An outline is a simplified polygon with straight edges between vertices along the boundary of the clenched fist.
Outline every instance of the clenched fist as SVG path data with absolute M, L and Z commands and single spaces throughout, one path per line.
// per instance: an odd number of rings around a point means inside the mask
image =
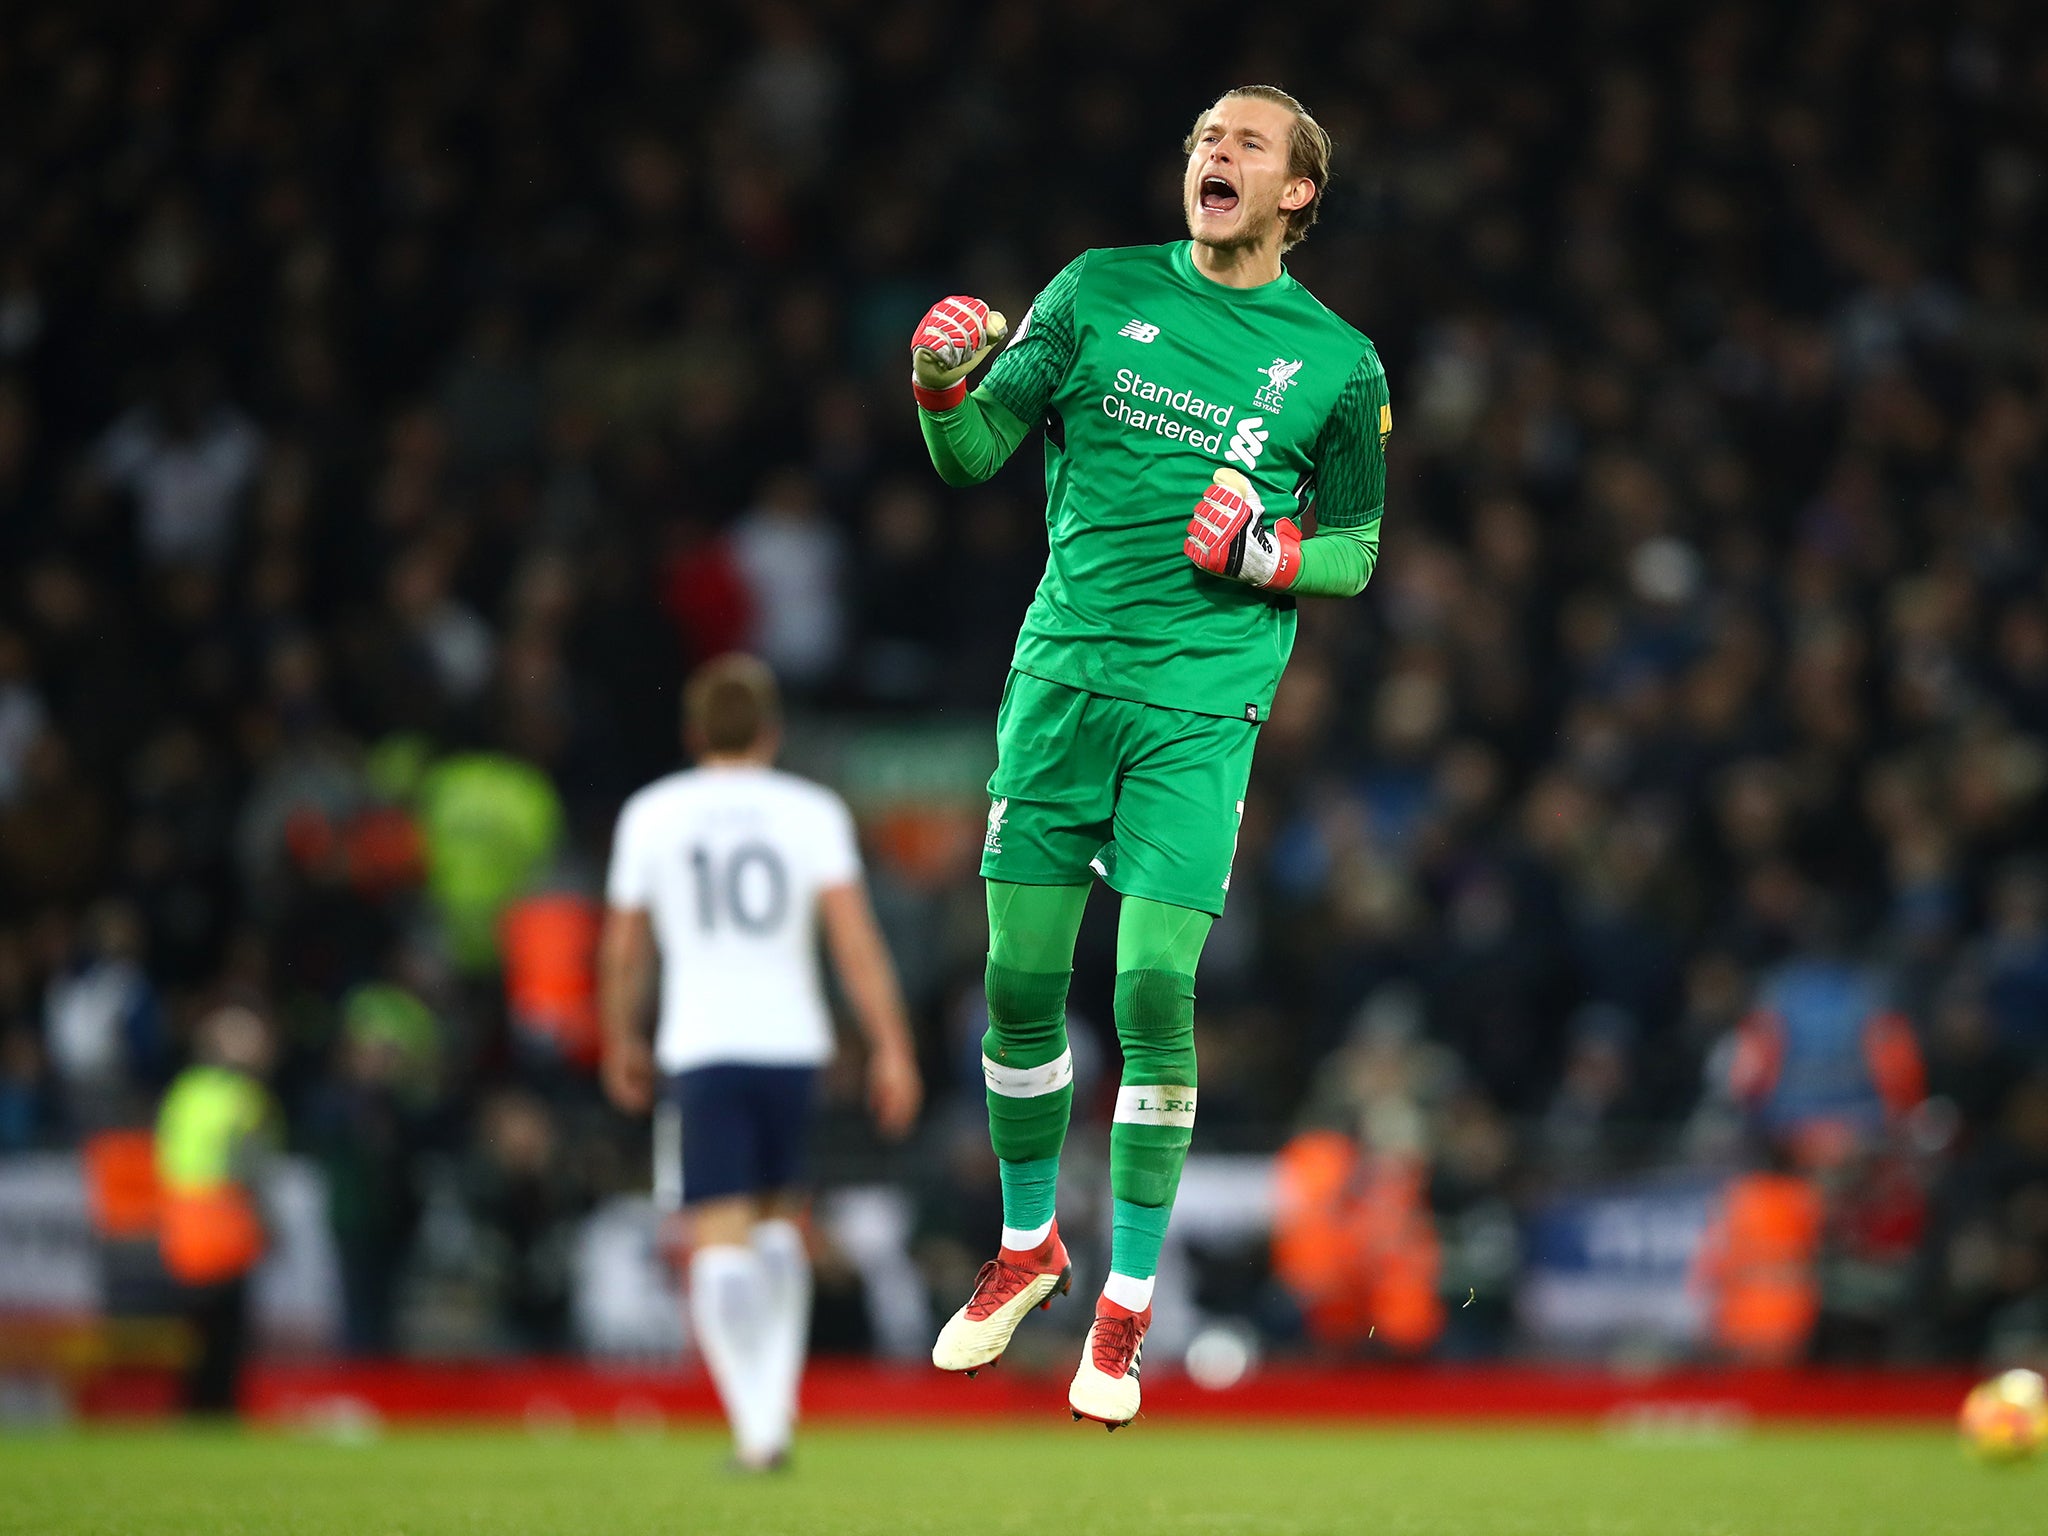
M 1301 569 L 1301 533 L 1294 521 L 1284 518 L 1269 527 L 1264 520 L 1264 509 L 1249 481 L 1235 469 L 1221 467 L 1195 508 L 1186 530 L 1183 553 L 1204 571 L 1264 588 L 1286 588 L 1294 582 Z
M 966 379 L 994 345 L 1000 344 L 1008 334 L 1007 320 L 978 299 L 954 294 L 931 306 L 912 335 L 913 391 L 919 405 L 929 411 L 946 411 L 959 405 L 967 392 Z

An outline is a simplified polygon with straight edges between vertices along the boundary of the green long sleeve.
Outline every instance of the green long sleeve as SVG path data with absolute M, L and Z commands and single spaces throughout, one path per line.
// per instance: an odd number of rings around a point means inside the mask
M 1301 544 L 1302 570 L 1288 590 L 1292 596 L 1354 597 L 1364 589 L 1376 565 L 1379 543 L 1379 529 L 1377 519 L 1370 526 L 1324 529 Z
M 1075 354 L 1074 301 L 1087 253 L 1082 253 L 1053 278 L 1018 323 L 1007 345 L 989 368 L 982 385 L 951 411 L 932 413 L 919 410 L 920 423 L 934 466 L 946 484 L 960 488 L 990 479 L 1043 417 Z
M 974 391 L 952 410 L 941 412 L 918 411 L 919 422 L 934 467 L 948 486 L 963 487 L 980 483 L 992 477 L 1028 434 L 1029 427 L 983 387 Z
M 1316 480 L 1312 500 L 1317 533 L 1302 544 L 1302 571 L 1288 591 L 1296 595 L 1350 597 L 1362 591 L 1376 567 L 1386 479 L 1384 449 L 1392 425 L 1386 376 L 1375 351 L 1368 347 L 1346 384 L 1319 440 Z

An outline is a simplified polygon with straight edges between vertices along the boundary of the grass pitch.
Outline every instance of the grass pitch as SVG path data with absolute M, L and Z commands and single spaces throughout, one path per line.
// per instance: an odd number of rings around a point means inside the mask
M 1953 1536 L 2039 1531 L 2048 1500 L 2048 1465 L 1996 1471 L 1965 1462 L 1947 1435 L 1915 1432 L 1773 1432 L 1704 1441 L 1614 1439 L 1589 1430 L 1397 1430 L 1339 1427 L 1181 1427 L 1150 1420 L 1112 1437 L 1084 1427 L 813 1429 L 802 1437 L 794 1470 L 774 1479 L 737 1480 L 723 1471 L 723 1438 L 705 1429 L 665 1435 L 398 1433 L 356 1444 L 233 1432 L 113 1432 L 0 1439 L 0 1532 L 7 1536 L 242 1536 L 783 1536 L 1040 1536 L 1367 1533 L 1386 1536 Z

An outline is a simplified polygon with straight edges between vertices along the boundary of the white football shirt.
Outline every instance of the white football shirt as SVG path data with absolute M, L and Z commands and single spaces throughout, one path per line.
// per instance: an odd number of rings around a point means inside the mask
M 663 1071 L 676 1072 L 710 1064 L 816 1065 L 833 1055 L 833 1032 L 817 956 L 817 903 L 820 892 L 855 881 L 862 872 L 851 814 L 839 796 L 808 780 L 770 768 L 721 766 L 678 772 L 649 785 L 627 800 L 617 823 L 607 890 L 611 907 L 649 911 L 661 958 L 660 1014 L 655 1055 Z

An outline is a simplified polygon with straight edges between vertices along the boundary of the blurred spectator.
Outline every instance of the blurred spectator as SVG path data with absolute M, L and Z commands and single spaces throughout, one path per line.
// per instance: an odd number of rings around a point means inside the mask
M 67 740 L 55 730 L 45 730 L 31 742 L 24 759 L 19 791 L 0 812 L 0 892 L 0 899 L 18 910 L 39 910 L 52 903 L 75 903 L 99 891 L 111 838 L 110 819 L 105 801 L 79 770 Z
M 1425 1194 L 1424 1172 L 1418 1159 L 1359 1147 L 1337 1131 L 1309 1131 L 1288 1142 L 1277 1155 L 1273 1270 L 1303 1310 L 1311 1337 L 1325 1346 L 1357 1348 L 1373 1338 L 1383 1347 L 1407 1355 L 1428 1350 L 1444 1327 L 1445 1311 L 1437 1290 L 1440 1254 Z
M 681 671 L 687 671 L 720 654 L 746 648 L 755 629 L 755 594 L 739 565 L 731 538 L 713 536 L 700 524 L 684 520 L 670 531 L 660 577 L 662 609 L 676 628 L 681 645 Z
M 593 1074 L 601 1054 L 601 1033 L 597 1010 L 597 956 L 602 920 L 602 907 L 588 896 L 568 891 L 550 891 L 524 896 L 510 904 L 502 921 L 508 1013 L 515 1038 L 531 1072 L 543 1077 L 558 1076 L 568 1069 Z
M 2039 1060 L 2048 1060 L 2048 870 L 2031 863 L 2009 869 L 1993 888 L 1992 923 L 1984 953 L 1986 999 L 2002 1042 Z
M 1706 1295 L 1711 1339 L 1729 1357 L 1750 1364 L 1789 1364 L 1804 1357 L 1820 1313 L 1819 1263 L 1824 1216 L 1821 1192 L 1812 1180 L 1779 1162 L 1736 1176 L 1724 1191 L 1716 1217 L 1701 1246 L 1694 1279 Z
M 753 643 L 747 647 L 767 660 L 788 687 L 802 694 L 817 691 L 841 663 L 845 648 L 844 537 L 828 520 L 810 478 L 798 470 L 780 470 L 763 482 L 752 506 L 733 528 L 732 547 L 737 566 L 750 592 L 754 626 Z
M 1966 969 L 1951 975 L 1934 999 L 1927 1054 L 1929 1104 L 1939 1106 L 1942 1117 L 1938 1123 L 1950 1134 L 1971 1139 L 1993 1125 L 2008 1091 L 2020 1074 L 2021 1056 L 2000 1035 L 1991 1018 L 1981 978 Z
M 435 549 L 418 548 L 405 555 L 393 566 L 388 583 L 388 600 L 392 616 L 391 647 L 384 660 L 390 694 L 386 702 L 390 717 L 432 729 L 478 699 L 491 677 L 495 642 L 490 626 L 449 590 L 450 576 L 444 557 Z M 423 682 L 430 689 L 423 697 L 419 691 Z
M 245 1007 L 229 1006 L 214 1011 L 200 1025 L 193 1064 L 177 1077 L 166 1094 L 157 1122 L 157 1165 L 163 1196 L 160 1244 L 165 1269 L 182 1290 L 183 1309 L 194 1335 L 195 1351 L 187 1374 L 185 1404 L 190 1413 L 233 1414 L 248 1340 L 247 1291 L 249 1276 L 269 1246 L 263 1204 L 270 1163 L 283 1138 L 277 1107 L 264 1083 L 276 1053 L 267 1023 Z
M 1439 1289 L 1442 1255 L 1429 1198 L 1432 1121 L 1451 1085 L 1452 1070 L 1436 1049 L 1412 1036 L 1413 1016 L 1391 997 L 1369 1008 L 1352 1040 L 1337 1057 L 1314 1115 L 1343 1129 L 1307 1129 L 1280 1148 L 1276 1170 L 1273 1272 L 1301 1309 L 1311 1337 L 1326 1345 L 1356 1348 L 1371 1340 L 1382 1348 L 1413 1355 L 1429 1350 L 1443 1331 L 1446 1315 Z
M 1927 1197 L 1918 1170 L 1898 1145 L 1862 1147 L 1857 1155 L 1825 1176 L 1826 1228 L 1821 1293 L 1821 1315 L 1814 1347 L 1817 1358 L 1871 1364 L 1882 1359 L 1893 1324 L 1909 1303 L 1914 1260 L 1927 1230 Z
M 1923 1320 L 1933 1348 L 1974 1358 L 2003 1350 L 2027 1351 L 2048 1343 L 2048 1311 L 2041 1302 L 2048 1283 L 2048 1204 L 2041 1192 L 2048 1183 L 2048 1076 L 2038 1072 L 2014 1082 L 1980 1141 L 1959 1157 L 1936 1192 L 1913 1316 Z
M 862 695 L 881 704 L 928 703 L 941 676 L 946 638 L 951 627 L 943 605 L 933 600 L 946 583 L 940 514 L 931 490 L 915 482 L 897 481 L 884 485 L 868 507 L 858 586 L 860 596 L 859 631 L 867 642 L 859 661 Z
M 0 1025 L 0 1153 L 32 1151 L 44 1147 L 53 1135 L 55 1118 L 50 1109 L 40 1042 L 33 1031 L 20 1025 Z
M 1787 961 L 1762 980 L 1757 1007 L 1742 1023 L 1730 1069 L 1735 1096 L 1749 1106 L 1765 1133 L 1796 1146 L 1808 1167 L 1837 1162 L 1878 1139 L 1887 1124 L 1922 1102 L 1926 1089 L 1925 1065 L 1909 1023 L 1887 1004 L 1878 971 L 1818 948 Z
M 48 983 L 44 1013 L 51 1066 L 73 1128 L 81 1133 L 142 1118 L 166 1074 L 172 1053 L 159 999 L 143 964 L 143 938 L 134 910 L 122 902 L 105 902 L 90 913 L 75 957 Z
M 413 994 L 395 985 L 373 984 L 357 987 L 345 1001 L 335 1072 L 316 1089 L 306 1111 L 305 1143 L 325 1172 L 330 1218 L 340 1256 L 344 1301 L 344 1342 L 356 1354 L 386 1354 L 396 1346 L 398 1302 L 410 1247 L 423 1210 L 417 1163 L 429 1133 L 440 1071 L 438 1030 L 434 1017 Z
M 137 511 L 138 544 L 147 560 L 218 568 L 231 552 L 241 501 L 256 476 L 263 437 L 243 412 L 220 398 L 216 372 L 210 363 L 194 356 L 178 364 L 154 399 L 115 420 L 97 446 L 93 464 L 107 483 L 133 495 Z
M 1600 1172 L 1608 1158 L 1625 1146 L 1623 1127 L 1629 1109 L 1631 1020 L 1611 1005 L 1591 1005 L 1574 1017 L 1572 1038 L 1559 1086 L 1544 1114 L 1539 1130 L 1539 1149 L 1550 1173 L 1582 1179 Z
M 42 731 L 48 714 L 33 685 L 28 649 L 19 634 L 0 629 L 0 808 L 4 808 L 21 791 L 29 750 Z
M 546 870 L 562 834 L 563 809 L 545 774 L 506 754 L 479 752 L 445 757 L 428 770 L 420 786 L 420 818 L 426 853 L 427 890 L 447 934 L 452 957 L 458 969 L 471 975 L 493 969 L 498 961 L 498 925 L 505 908 Z
M 1466 1091 L 1453 1098 L 1444 1111 L 1439 1153 L 1431 1175 L 1430 1202 L 1444 1255 L 1438 1291 L 1448 1306 L 1444 1352 L 1455 1357 L 1489 1357 L 1501 1353 L 1510 1338 L 1521 1244 L 1511 1182 L 1516 1149 L 1512 1130 L 1497 1110 L 1480 1095 Z
M 545 1103 L 527 1093 L 507 1089 L 491 1097 L 481 1108 L 478 1139 L 469 1173 L 469 1201 L 495 1284 L 496 1304 L 492 1309 L 513 1349 L 532 1352 L 558 1352 L 567 1346 L 569 1335 L 569 1286 L 573 1225 L 580 1203 L 564 1171 L 557 1127 Z

